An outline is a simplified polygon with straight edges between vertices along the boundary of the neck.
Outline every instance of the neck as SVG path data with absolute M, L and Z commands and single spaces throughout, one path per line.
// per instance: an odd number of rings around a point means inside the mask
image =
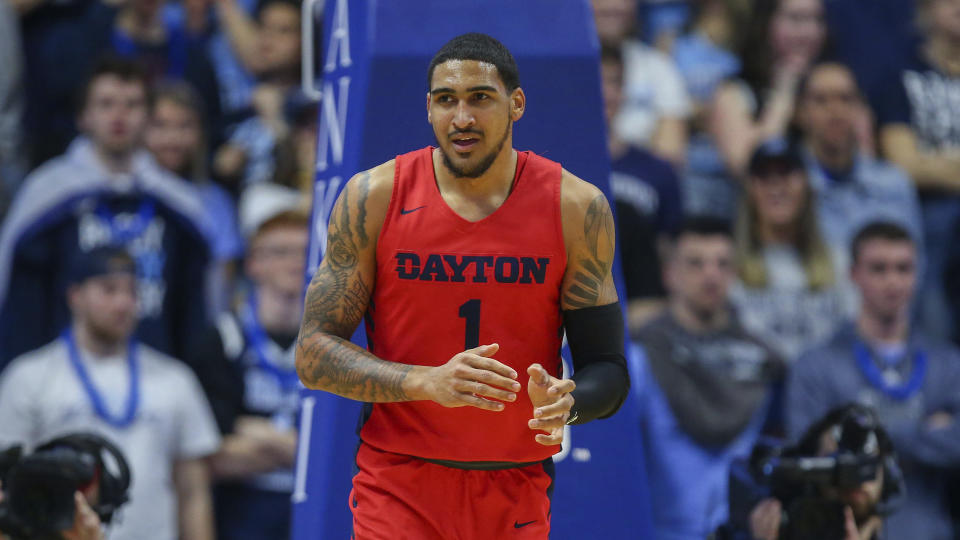
M 809 146 L 815 158 L 821 166 L 836 172 L 849 170 L 853 165 L 856 153 L 855 142 L 851 139 L 850 144 L 846 145 L 833 146 L 817 141 L 811 141 Z
M 903 343 L 907 340 L 909 333 L 908 312 L 904 310 L 893 316 L 883 316 L 872 313 L 865 309 L 863 309 L 857 321 L 857 327 L 860 334 L 867 342 L 877 344 L 898 344 Z
M 260 323 L 266 331 L 281 334 L 294 334 L 299 330 L 302 314 L 302 299 L 299 293 L 291 294 L 268 287 L 257 287 L 257 316 Z
M 960 40 L 952 38 L 948 36 L 938 34 L 931 37 L 926 45 L 926 55 L 933 65 L 945 73 L 952 76 L 960 75 Z
M 91 332 L 88 326 L 80 322 L 75 322 L 72 328 L 73 334 L 78 348 L 94 356 L 100 357 L 115 356 L 123 353 L 126 345 L 126 340 L 116 341 L 110 340 Z
M 766 223 L 761 221 L 759 225 L 759 231 L 762 242 L 766 245 L 785 244 L 793 244 L 797 236 L 797 225 L 792 223 L 779 225 Z
M 692 310 L 688 305 L 678 298 L 673 298 L 670 303 L 670 310 L 672 315 L 679 325 L 686 330 L 692 333 L 704 333 L 721 329 L 727 326 L 729 321 L 729 315 L 727 309 L 720 309 L 710 312 Z
M 507 137 L 500 154 L 485 172 L 480 176 L 475 178 L 455 177 L 445 164 L 440 150 L 436 149 L 433 154 L 434 171 L 441 193 L 454 193 L 466 199 L 486 204 L 493 200 L 496 208 L 504 201 L 512 188 L 517 166 L 517 153 L 511 146 L 511 138 Z
M 110 173 L 127 173 L 131 172 L 132 164 L 132 152 L 114 153 L 108 151 L 95 144 L 95 149 L 96 155 L 99 160 Z

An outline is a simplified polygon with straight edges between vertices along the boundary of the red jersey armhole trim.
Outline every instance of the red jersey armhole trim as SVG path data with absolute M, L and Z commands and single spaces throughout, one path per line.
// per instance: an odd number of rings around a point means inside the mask
M 394 173 L 394 180 L 390 199 L 386 213 L 385 219 L 377 238 L 377 246 L 376 250 L 377 256 L 377 262 L 379 266 L 379 255 L 381 243 L 381 239 L 385 236 L 390 226 L 394 219 L 395 207 L 399 198 L 401 167 L 401 162 L 406 161 L 399 158 L 402 156 L 397 156 L 394 161 L 395 172 Z
M 563 168 L 557 163 L 558 177 L 555 186 L 555 203 L 554 205 L 556 216 L 557 231 L 560 251 L 562 256 L 563 264 L 563 272 L 562 276 L 565 275 L 568 262 L 564 235 L 563 230 L 562 197 L 562 190 Z M 561 276 L 561 290 L 562 288 L 563 279 Z

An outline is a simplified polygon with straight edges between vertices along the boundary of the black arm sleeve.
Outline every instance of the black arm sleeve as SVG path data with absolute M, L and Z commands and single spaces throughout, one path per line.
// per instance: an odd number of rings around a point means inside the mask
M 620 304 L 616 302 L 608 305 L 563 311 L 564 324 L 573 362 L 574 372 L 572 378 L 577 384 L 572 394 L 575 401 L 571 415 L 574 424 L 581 424 L 599 418 L 607 418 L 615 413 L 626 398 L 630 385 L 624 350 L 624 321 Z

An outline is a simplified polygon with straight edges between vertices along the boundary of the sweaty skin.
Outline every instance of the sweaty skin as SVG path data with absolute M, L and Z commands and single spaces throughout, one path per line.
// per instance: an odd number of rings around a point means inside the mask
M 364 402 L 395 402 L 429 399 L 447 407 L 471 406 L 493 411 L 503 410 L 502 401 L 514 401 L 520 388 L 515 370 L 492 358 L 500 346 L 488 344 L 456 354 L 446 364 L 436 367 L 416 366 L 383 360 L 348 341 L 366 313 L 376 281 L 376 241 L 383 225 L 393 190 L 395 164 L 392 160 L 354 176 L 344 188 L 330 215 L 326 255 L 310 283 L 297 348 L 297 371 L 306 386 Z M 509 196 L 518 157 L 512 146 L 512 122 L 521 118 L 526 101 L 520 88 L 507 92 L 494 67 L 483 62 L 452 60 L 436 66 L 433 88 L 427 97 L 428 115 L 439 144 L 433 157 L 436 178 L 441 194 L 451 209 L 465 219 L 475 221 L 493 213 Z M 611 271 L 615 242 L 613 217 L 608 202 L 596 187 L 563 170 L 561 184 L 561 215 L 567 262 L 558 309 L 568 310 L 609 304 L 618 301 Z M 528 425 L 541 445 L 561 444 L 564 425 L 574 404 L 574 382 L 549 376 L 539 363 L 529 367 L 530 382 L 527 391 L 536 410 Z

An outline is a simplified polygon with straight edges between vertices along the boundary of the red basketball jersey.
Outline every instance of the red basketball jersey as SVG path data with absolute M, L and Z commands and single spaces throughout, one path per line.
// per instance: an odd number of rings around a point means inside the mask
M 493 214 L 478 222 L 468 222 L 453 211 L 442 198 L 435 180 L 431 146 L 397 157 L 393 192 L 377 247 L 377 275 L 366 324 L 371 352 L 385 360 L 433 367 L 446 363 L 453 355 L 481 344 L 498 343 L 500 348 L 493 358 L 515 369 L 522 387 L 514 403 L 506 403 L 503 411 L 487 411 L 472 407 L 447 408 L 430 401 L 375 404 L 361 431 L 362 441 L 385 451 L 441 460 L 530 462 L 545 459 L 559 450 L 558 446 L 542 446 L 534 440 L 535 432 L 527 427 L 533 408 L 526 391 L 528 366 L 538 362 L 553 376 L 559 376 L 562 333 L 560 290 L 566 262 L 560 211 L 561 165 L 529 152 L 519 152 L 514 187 L 505 201 Z

